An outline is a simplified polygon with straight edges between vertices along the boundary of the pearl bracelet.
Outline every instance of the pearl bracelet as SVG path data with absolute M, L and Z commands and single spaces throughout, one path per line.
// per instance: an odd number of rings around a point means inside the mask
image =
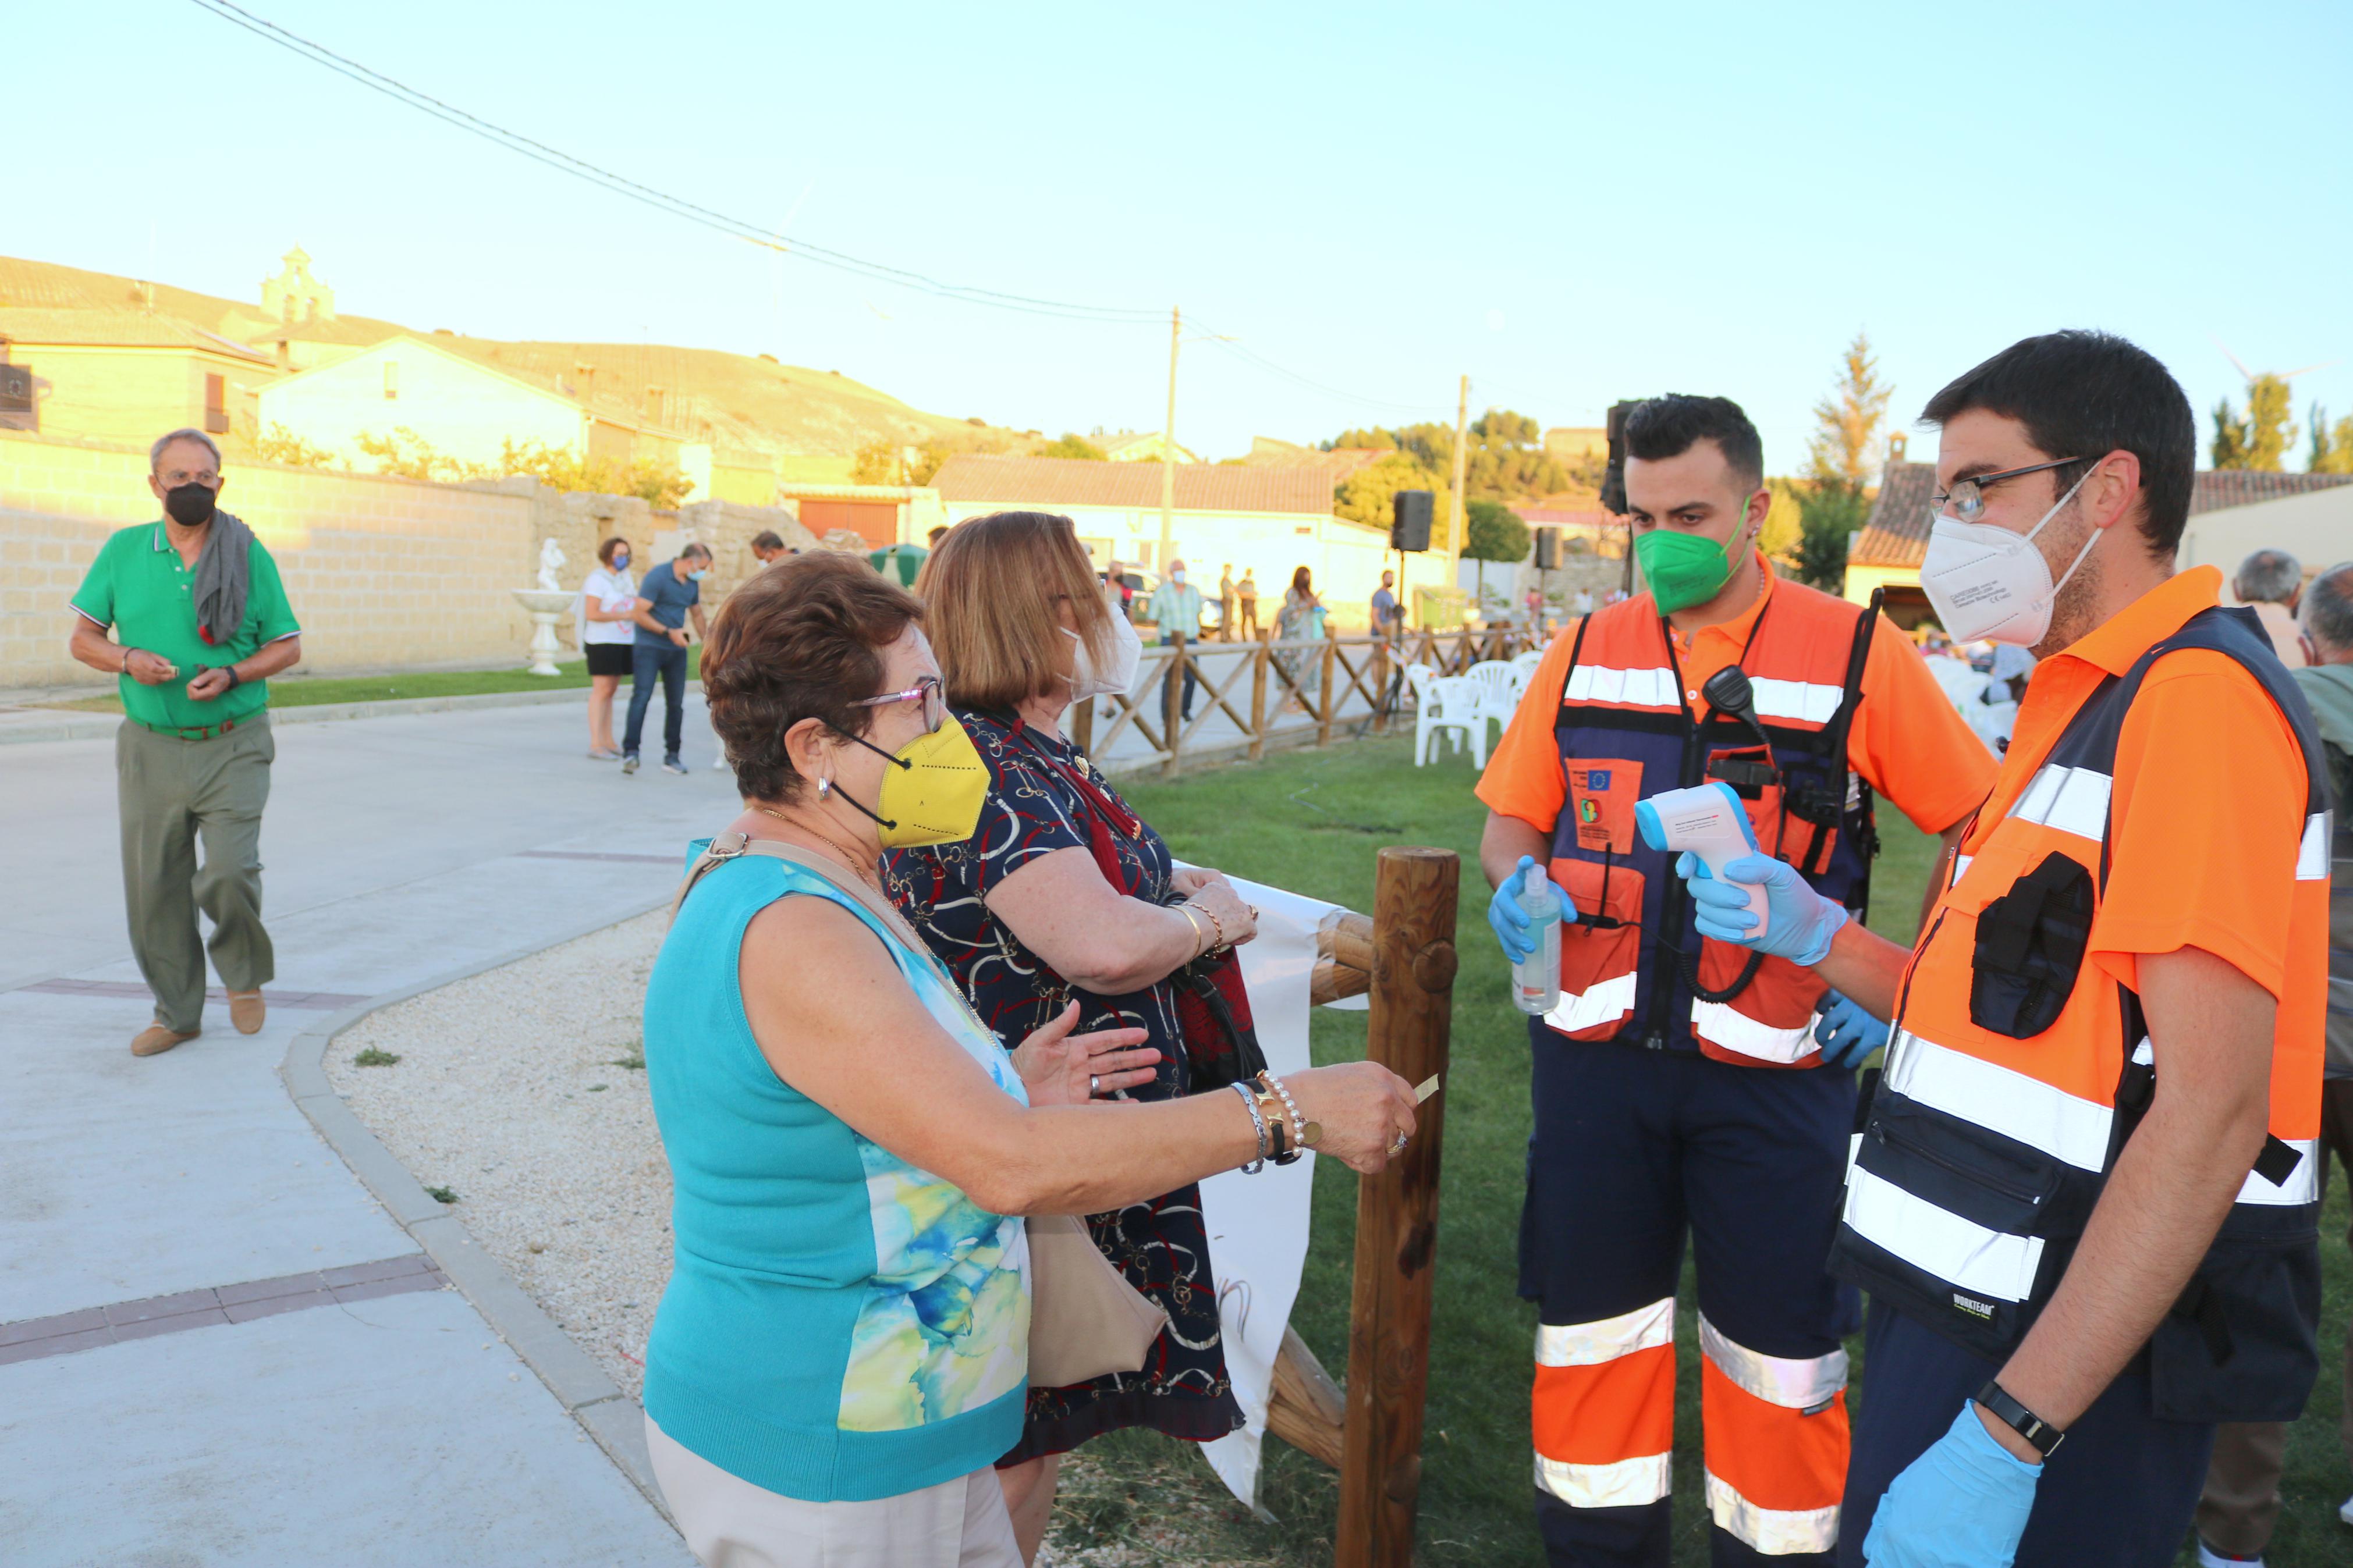
M 1281 1099 L 1288 1111 L 1297 1150 L 1312 1149 L 1320 1142 L 1322 1132 L 1320 1123 L 1310 1121 L 1304 1118 L 1287 1086 L 1270 1070 L 1259 1075 L 1258 1081 L 1270 1087 Z
M 1249 1111 L 1256 1134 L 1257 1158 L 1239 1167 L 1243 1173 L 1258 1173 L 1265 1166 L 1268 1152 L 1268 1127 L 1248 1082 L 1235 1082 L 1230 1086 L 1240 1095 Z

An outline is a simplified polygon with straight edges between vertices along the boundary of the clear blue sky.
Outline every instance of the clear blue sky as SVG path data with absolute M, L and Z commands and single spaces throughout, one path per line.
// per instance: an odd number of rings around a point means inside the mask
M 1457 374 L 1472 375 L 1472 407 L 1513 405 L 1551 425 L 1595 423 L 1612 399 L 1672 389 L 1733 395 L 1758 420 L 1774 472 L 1799 468 L 1810 415 L 1852 332 L 1868 330 L 1906 421 L 1939 384 L 2020 335 L 2069 324 L 2121 331 L 2164 358 L 2204 412 L 2240 384 L 2217 340 L 2258 370 L 2337 362 L 2295 382 L 2298 421 L 2313 398 L 2352 414 L 2353 6 L 2336 3 L 1884 5 L 1010 6 L 338 5 L 323 0 L 246 0 L 255 12 L 464 109 L 656 186 L 826 245 L 983 288 L 1187 312 L 1336 393 L 1293 385 L 1202 342 L 1185 352 L 1177 436 L 1212 457 L 1240 452 L 1255 432 L 1312 441 L 1355 424 L 1451 416 Z M 349 311 L 495 337 L 681 342 L 839 369 L 934 411 L 1046 430 L 1159 426 L 1167 331 L 1008 315 L 823 270 L 637 207 L 419 116 L 180 1 L 6 7 L 14 150 L 0 205 L 0 250 L 247 298 L 297 240 Z

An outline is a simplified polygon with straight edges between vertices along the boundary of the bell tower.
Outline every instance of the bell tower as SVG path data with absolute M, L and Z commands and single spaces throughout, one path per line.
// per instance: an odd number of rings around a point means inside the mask
M 284 255 L 281 273 L 261 283 L 261 310 L 264 316 L 285 326 L 334 320 L 334 290 L 317 280 L 310 272 L 310 256 L 298 245 Z

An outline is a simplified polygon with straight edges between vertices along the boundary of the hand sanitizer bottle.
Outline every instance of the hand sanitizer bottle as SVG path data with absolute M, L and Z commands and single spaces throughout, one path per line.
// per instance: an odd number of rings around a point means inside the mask
M 1535 950 L 1528 958 L 1513 965 L 1513 996 L 1515 1006 L 1525 1014 L 1540 1016 L 1549 1014 L 1559 1005 L 1561 922 L 1557 900 L 1548 881 L 1546 867 L 1540 862 L 1527 868 L 1515 901 L 1529 919 Z

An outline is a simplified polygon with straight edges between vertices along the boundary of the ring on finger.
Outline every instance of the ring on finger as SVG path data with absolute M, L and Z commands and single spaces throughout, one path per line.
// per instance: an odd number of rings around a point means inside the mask
M 1391 1156 L 1402 1153 L 1409 1143 L 1410 1134 L 1400 1130 L 1397 1134 L 1394 1142 L 1390 1146 L 1388 1152 Z
M 1090 1075 L 1089 1082 L 1091 1098 L 1101 1093 L 1100 1078 L 1095 1075 Z

